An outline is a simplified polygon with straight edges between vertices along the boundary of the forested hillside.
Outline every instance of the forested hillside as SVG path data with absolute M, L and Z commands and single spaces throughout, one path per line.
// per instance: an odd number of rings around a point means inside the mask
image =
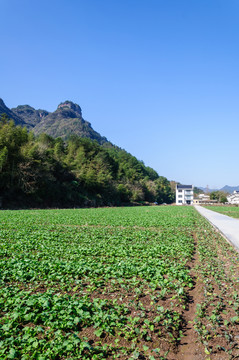
M 37 136 L 11 121 L 8 116 L 3 115 L 0 119 L 0 196 L 3 202 L 3 207 L 56 207 L 120 205 L 137 202 L 149 202 L 168 203 L 174 201 L 174 194 L 171 189 L 170 182 L 164 177 L 160 176 L 151 168 L 147 167 L 130 154 L 108 142 L 101 145 L 96 141 L 74 135 L 64 142 L 62 138 L 55 138 L 43 133 Z

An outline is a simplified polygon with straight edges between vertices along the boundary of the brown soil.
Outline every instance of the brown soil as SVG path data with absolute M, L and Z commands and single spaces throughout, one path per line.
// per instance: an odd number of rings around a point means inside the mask
M 194 281 L 194 287 L 188 290 L 187 297 L 187 308 L 183 312 L 183 316 L 185 321 L 184 336 L 179 344 L 178 349 L 177 355 L 173 360 L 201 360 L 205 358 L 205 354 L 204 349 L 202 345 L 199 341 L 198 336 L 194 328 L 194 321 L 196 312 L 196 308 L 197 304 L 202 302 L 203 296 L 203 285 L 196 273 L 195 268 L 199 261 L 199 255 L 197 249 L 197 239 L 196 234 L 194 234 L 195 248 L 195 252 L 191 262 L 188 265 L 189 269 L 192 269 L 190 273 Z

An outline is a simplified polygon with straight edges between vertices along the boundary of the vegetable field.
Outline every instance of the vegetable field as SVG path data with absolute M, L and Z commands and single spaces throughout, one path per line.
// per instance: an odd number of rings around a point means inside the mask
M 239 218 L 239 207 L 231 206 L 204 206 L 210 210 L 218 212 L 231 217 L 235 218 Z
M 40 360 L 57 359 L 189 359 L 239 359 L 239 294 L 238 290 L 239 268 L 239 254 L 191 207 L 165 207 L 110 208 L 98 209 L 50 210 L 1 211 L 0 276 L 0 359 L 36 359 Z

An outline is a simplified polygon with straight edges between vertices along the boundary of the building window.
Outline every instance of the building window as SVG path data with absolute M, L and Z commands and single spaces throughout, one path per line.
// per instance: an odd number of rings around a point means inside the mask
M 178 203 L 182 203 L 182 200 L 179 200 Z
M 182 198 L 182 195 L 178 195 L 178 198 Z
M 178 192 L 182 192 L 182 190 L 178 190 Z

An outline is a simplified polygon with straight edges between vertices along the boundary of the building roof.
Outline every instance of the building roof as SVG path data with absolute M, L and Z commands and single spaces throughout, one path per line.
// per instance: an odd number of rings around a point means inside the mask
M 239 198 L 239 193 L 234 193 L 232 194 L 227 196 L 227 198 Z
M 193 189 L 193 185 L 187 185 L 177 184 L 177 189 Z

